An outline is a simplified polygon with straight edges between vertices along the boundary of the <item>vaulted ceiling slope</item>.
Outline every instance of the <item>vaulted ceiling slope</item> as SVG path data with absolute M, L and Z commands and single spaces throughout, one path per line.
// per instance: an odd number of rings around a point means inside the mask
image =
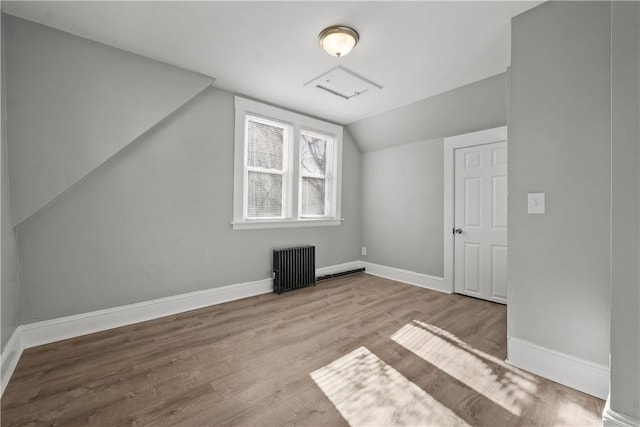
M 426 99 L 349 124 L 348 129 L 363 153 L 415 142 L 424 141 L 507 125 L 507 88 L 506 73 L 502 73 L 446 92 Z
M 342 124 L 347 124 L 421 100 L 504 72 L 510 61 L 510 18 L 542 2 L 431 2 L 383 2 L 243 2 L 123 2 L 115 1 L 93 2 L 72 2 L 54 1 L 34 2 L 2 1 L 2 10 L 6 13 L 173 65 L 216 78 L 217 87 L 256 98 Z M 338 65 L 342 66 L 381 86 L 382 90 L 363 94 L 348 101 L 304 84 Z M 350 25 L 359 31 L 361 40 L 352 53 L 342 58 L 331 57 L 320 48 L 317 37 L 322 28 L 335 24 Z
M 3 22 L 5 58 L 6 97 L 11 113 L 6 125 L 8 143 L 12 222 L 16 226 L 31 217 L 136 139 L 156 126 L 212 83 L 214 79 L 103 45 L 7 15 Z

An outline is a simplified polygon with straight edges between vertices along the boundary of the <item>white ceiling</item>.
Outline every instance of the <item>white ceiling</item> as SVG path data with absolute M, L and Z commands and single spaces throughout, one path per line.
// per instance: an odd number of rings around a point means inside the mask
M 216 78 L 215 86 L 339 123 L 345 124 L 408 104 L 505 71 L 510 61 L 510 18 L 541 3 L 537 2 L 437 2 L 425 1 L 403 2 L 275 2 L 153 1 L 131 2 L 111 1 L 89 2 L 28 1 L 12 2 L 2 1 L 2 11 L 13 15 Z M 303 85 L 339 64 L 369 80 L 381 85 L 383 89 L 346 100 Z M 350 54 L 342 58 L 331 57 L 320 48 L 317 36 L 322 29 L 333 24 L 349 25 L 357 29 L 361 37 L 360 42 Z

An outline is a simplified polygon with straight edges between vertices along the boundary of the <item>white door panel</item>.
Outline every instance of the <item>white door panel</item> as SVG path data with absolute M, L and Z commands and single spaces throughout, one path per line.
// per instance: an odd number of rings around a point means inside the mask
M 507 231 L 507 141 L 464 148 L 455 150 L 454 221 L 456 231 L 454 246 L 454 291 L 460 293 L 506 304 Z
M 499 245 L 492 245 L 492 276 L 491 289 L 492 291 L 491 296 L 494 298 L 501 299 L 506 302 L 507 294 L 507 283 L 506 279 L 507 265 L 507 247 Z
M 464 263 L 463 267 L 465 273 L 463 277 L 464 281 L 463 288 L 467 292 L 479 295 L 480 291 L 481 274 L 480 270 L 481 258 L 481 245 L 476 243 L 468 242 L 464 242 Z

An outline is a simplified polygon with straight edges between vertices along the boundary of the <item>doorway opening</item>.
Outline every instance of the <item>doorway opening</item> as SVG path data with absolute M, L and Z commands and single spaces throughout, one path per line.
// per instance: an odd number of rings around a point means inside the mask
M 447 287 L 453 292 L 506 304 L 507 300 L 507 157 L 507 126 L 446 138 L 444 145 L 444 280 Z

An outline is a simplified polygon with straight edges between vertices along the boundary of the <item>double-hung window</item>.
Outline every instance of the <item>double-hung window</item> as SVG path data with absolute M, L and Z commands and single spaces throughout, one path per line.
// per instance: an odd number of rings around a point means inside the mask
M 342 127 L 236 96 L 235 102 L 236 114 L 234 176 L 234 229 L 317 226 L 340 225 L 340 210 Z
M 334 141 L 332 137 L 311 131 L 301 131 L 300 136 L 300 176 L 299 187 L 300 191 L 299 210 L 301 218 L 321 218 L 326 217 L 328 212 L 332 212 L 332 198 L 333 152 Z
M 248 115 L 246 119 L 246 190 L 245 217 L 249 219 L 268 218 L 284 218 L 288 183 L 288 165 L 286 160 L 290 146 L 290 130 L 288 125 Z

